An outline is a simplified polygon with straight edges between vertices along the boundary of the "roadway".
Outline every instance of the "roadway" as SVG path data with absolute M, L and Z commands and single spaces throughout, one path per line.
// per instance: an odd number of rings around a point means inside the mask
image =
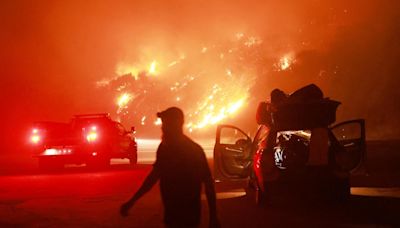
M 130 216 L 123 218 L 118 214 L 119 205 L 131 196 L 133 192 L 137 190 L 151 168 L 151 164 L 154 159 L 154 151 L 159 141 L 155 140 L 139 141 L 139 164 L 134 168 L 130 168 L 125 160 L 113 160 L 111 168 L 106 170 L 89 170 L 82 166 L 70 166 L 59 172 L 53 173 L 43 173 L 37 169 L 35 161 L 22 152 L 19 160 L 14 156 L 1 156 L 0 181 L 0 227 L 158 227 L 162 227 L 162 206 L 157 186 L 146 195 L 132 208 Z M 400 226 L 400 219 L 397 214 L 400 209 L 400 191 L 399 144 L 395 143 L 389 147 L 383 149 L 381 144 L 371 144 L 367 164 L 364 169 L 352 176 L 352 197 L 348 203 L 343 204 L 321 205 L 313 207 L 300 207 L 286 208 L 279 205 L 272 205 L 264 207 L 258 207 L 254 205 L 253 198 L 245 193 L 246 182 L 228 182 L 216 183 L 219 214 L 223 227 L 393 227 Z M 212 141 L 202 142 L 210 161 L 212 156 Z M 207 227 L 207 209 L 206 202 L 203 198 L 203 208 L 202 227 Z

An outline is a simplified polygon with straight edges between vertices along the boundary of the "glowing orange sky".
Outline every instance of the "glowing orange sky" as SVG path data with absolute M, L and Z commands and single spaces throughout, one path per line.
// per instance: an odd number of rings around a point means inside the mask
M 139 61 L 145 52 L 169 51 L 166 55 L 176 56 L 184 50 L 198 51 L 198 47 L 224 42 L 230 35 L 240 32 L 257 35 L 266 43 L 260 51 L 263 58 L 273 60 L 291 51 L 295 53 L 298 65 L 289 72 L 272 72 L 265 68 L 258 66 L 258 86 L 253 89 L 254 96 L 263 100 L 272 88 L 279 87 L 289 92 L 309 82 L 314 82 L 321 86 L 327 95 L 344 102 L 339 111 L 339 119 L 365 117 L 372 128 L 368 133 L 375 137 L 382 136 L 395 137 L 400 135 L 399 128 L 400 123 L 397 117 L 400 113 L 395 97 L 399 97 L 398 83 L 399 67 L 399 7 L 397 1 L 316 1 L 167 1 L 33 1 L 0 1 L 1 46 L 0 67 L 2 102 L 2 118 L 10 120 L 4 131 L 17 131 L 11 122 L 28 123 L 33 120 L 42 119 L 66 120 L 71 114 L 112 110 L 114 104 L 106 104 L 99 99 L 93 82 L 115 76 L 116 65 L 122 61 Z M 386 112 L 376 112 L 378 106 L 385 106 Z

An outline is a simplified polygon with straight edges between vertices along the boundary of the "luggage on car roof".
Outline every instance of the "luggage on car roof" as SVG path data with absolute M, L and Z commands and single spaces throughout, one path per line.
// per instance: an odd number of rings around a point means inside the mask
M 319 87 L 313 84 L 301 88 L 290 95 L 285 96 L 283 92 L 277 89 L 273 91 L 272 95 L 278 94 L 279 99 L 270 99 L 273 101 L 279 100 L 279 103 L 275 103 L 261 102 L 258 108 L 256 117 L 257 123 L 266 125 L 277 130 L 292 130 L 311 129 L 319 127 L 326 127 L 335 122 L 336 118 L 336 112 L 337 108 L 340 104 L 340 102 L 332 100 L 328 98 L 323 98 L 323 94 Z

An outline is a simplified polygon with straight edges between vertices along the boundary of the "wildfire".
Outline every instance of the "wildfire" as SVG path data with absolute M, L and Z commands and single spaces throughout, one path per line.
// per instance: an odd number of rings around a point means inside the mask
M 245 46 L 250 47 L 261 44 L 263 42 L 257 37 L 249 37 L 244 43 Z
M 160 118 L 158 118 L 154 121 L 154 125 L 158 126 L 161 125 L 162 122 Z
M 204 111 L 200 120 L 197 124 L 190 122 L 190 123 L 186 125 L 190 132 L 194 129 L 201 129 L 207 126 L 218 124 L 220 121 L 235 113 L 241 107 L 242 107 L 246 99 L 242 98 L 227 105 L 226 106 L 222 105 L 218 108 L 215 108 L 215 105 L 212 104 L 207 107 L 206 111 Z
M 124 63 L 119 63 L 117 66 L 116 71 L 117 75 L 127 75 L 129 74 L 132 75 L 136 80 L 140 70 L 141 69 L 133 65 Z M 103 85 L 105 83 L 104 80 L 102 81 Z
M 131 94 L 127 93 L 124 93 L 120 95 L 117 100 L 118 110 L 118 111 L 116 112 L 121 113 L 123 109 L 126 109 L 128 104 L 132 99 L 133 98 Z
M 158 73 L 158 62 L 154 59 L 151 63 L 146 66 L 145 64 L 133 64 L 121 62 L 122 63 L 117 64 L 116 70 L 116 74 L 120 76 L 125 75 L 130 75 L 136 79 L 134 80 L 138 80 L 139 74 L 143 72 L 143 73 L 147 73 L 151 75 L 157 75 Z M 98 87 L 108 85 L 110 81 L 117 79 L 119 77 L 108 80 L 104 79 L 96 83 Z M 171 62 L 170 66 L 174 65 Z
M 150 65 L 148 71 L 149 73 L 153 75 L 156 74 L 156 70 L 157 62 L 154 60 Z
M 293 54 L 288 54 L 284 55 L 284 56 L 280 58 L 278 66 L 279 70 L 284 71 L 290 69 L 291 65 L 295 62 L 295 60 L 293 56 Z
M 189 113 L 190 119 L 193 120 L 186 125 L 190 132 L 196 129 L 200 129 L 220 123 L 223 120 L 234 115 L 240 108 L 244 106 L 248 98 L 248 88 L 242 88 L 239 86 L 228 83 L 229 87 L 226 86 L 222 87 L 219 85 L 214 85 L 211 92 L 211 95 L 206 96 L 193 113 Z
M 257 47 L 262 43 L 261 39 L 255 36 L 246 36 L 243 32 L 235 35 L 236 39 L 229 45 L 211 44 L 197 46 L 200 53 L 193 53 L 182 50 L 178 53 L 173 54 L 164 52 L 160 52 L 153 56 L 152 51 L 142 53 L 144 58 L 139 58 L 138 62 L 119 62 L 116 67 L 116 77 L 110 79 L 97 82 L 98 87 L 112 87 L 117 97 L 117 108 L 118 119 L 132 120 L 143 126 L 148 124 L 161 125 L 161 120 L 155 118 L 154 113 L 167 104 L 182 107 L 186 114 L 186 127 L 189 132 L 207 128 L 235 116 L 248 103 L 250 96 L 249 89 L 253 86 L 257 71 L 254 68 L 254 56 L 257 56 Z M 286 69 L 290 66 L 292 59 L 287 59 L 282 62 L 282 69 Z M 129 110 L 132 115 L 127 115 Z M 156 75 L 161 77 L 151 77 Z
M 143 116 L 141 120 L 141 125 L 145 125 L 146 117 L 147 116 Z

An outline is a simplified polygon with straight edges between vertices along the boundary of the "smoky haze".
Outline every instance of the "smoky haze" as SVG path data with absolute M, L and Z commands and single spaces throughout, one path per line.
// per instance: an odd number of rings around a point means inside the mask
M 182 67 L 187 71 L 209 68 L 211 72 L 218 72 L 218 65 L 195 55 L 204 48 L 229 42 L 239 33 L 247 37 L 256 37 L 262 42 L 242 64 L 251 67 L 251 73 L 255 78 L 249 91 L 251 95 L 246 104 L 229 123 L 235 123 L 249 131 L 256 126 L 254 114 L 257 102 L 268 99 L 269 91 L 278 87 L 289 93 L 306 84 L 315 83 L 323 89 L 325 96 L 343 102 L 338 111 L 338 121 L 355 118 L 365 118 L 367 122 L 367 136 L 372 139 L 400 138 L 399 78 L 400 40 L 400 8 L 397 1 L 295 1 L 183 1 L 1 1 L 0 6 L 1 43 L 0 64 L 2 121 L 2 147 L 15 148 L 15 143 L 21 145 L 30 122 L 37 120 L 67 121 L 71 115 L 80 113 L 109 112 L 117 115 L 114 94 L 98 88 L 96 82 L 117 77 L 117 65 L 126 62 L 134 64 L 154 58 L 168 60 L 175 58 L 184 52 L 185 56 L 194 56 Z M 286 55 L 291 55 L 290 68 L 283 70 L 278 70 L 281 58 Z M 125 126 L 137 124 L 126 120 Z M 161 109 L 170 104 L 166 103 L 156 108 Z M 199 81 L 198 88 L 207 83 Z M 181 71 L 171 71 L 170 75 Z

